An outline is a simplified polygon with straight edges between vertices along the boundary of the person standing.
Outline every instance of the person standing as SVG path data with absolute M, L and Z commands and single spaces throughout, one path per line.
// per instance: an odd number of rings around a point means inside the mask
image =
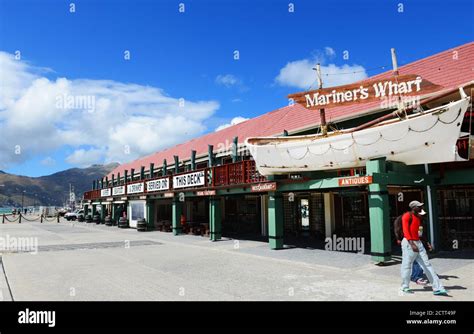
M 403 240 L 401 244 L 402 252 L 402 259 L 401 272 L 402 284 L 401 288 L 404 293 L 414 293 L 409 287 L 412 265 L 415 260 L 421 266 L 432 286 L 434 295 L 447 295 L 447 292 L 440 281 L 430 262 L 425 248 L 420 239 L 419 233 L 421 224 L 422 216 L 426 214 L 423 208 L 424 203 L 417 201 L 413 201 L 409 203 L 410 211 L 405 213 L 402 217 Z

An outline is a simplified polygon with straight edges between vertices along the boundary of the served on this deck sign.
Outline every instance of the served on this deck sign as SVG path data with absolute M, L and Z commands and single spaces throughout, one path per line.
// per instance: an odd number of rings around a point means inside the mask
M 188 187 L 204 186 L 205 184 L 205 170 L 201 171 L 185 174 L 173 176 L 173 188 L 176 189 Z
M 364 176 L 360 177 L 351 177 L 339 179 L 339 186 L 354 186 L 371 184 L 372 182 L 372 176 Z
M 144 183 L 142 182 L 143 183 L 139 183 L 131 184 L 127 185 L 127 194 L 141 193 L 144 192 Z
M 169 190 L 169 178 L 167 177 L 165 178 L 163 178 L 146 182 L 147 186 L 147 192 Z

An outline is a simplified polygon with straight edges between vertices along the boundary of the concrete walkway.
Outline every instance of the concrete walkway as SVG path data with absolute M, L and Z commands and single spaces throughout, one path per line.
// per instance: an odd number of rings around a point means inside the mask
M 207 238 L 185 235 L 174 237 L 170 233 L 156 232 L 138 232 L 133 229 L 122 229 L 100 225 L 61 221 L 61 223 L 49 223 L 30 222 L 19 224 L 0 224 L 0 237 L 11 242 L 20 238 L 36 238 L 38 245 L 37 252 L 32 253 L 10 249 L 2 251 L 4 274 L 0 265 L 0 287 L 4 300 L 10 300 L 9 284 L 12 298 L 17 301 L 44 300 L 70 301 L 75 300 L 292 300 L 408 300 L 474 300 L 474 261 L 469 259 L 433 258 L 432 263 L 452 297 L 434 297 L 430 289 L 413 285 L 417 292 L 413 295 L 400 295 L 399 263 L 383 267 L 376 266 L 370 262 L 370 256 L 357 254 L 293 248 L 276 251 L 269 250 L 267 243 L 229 239 L 211 243 Z

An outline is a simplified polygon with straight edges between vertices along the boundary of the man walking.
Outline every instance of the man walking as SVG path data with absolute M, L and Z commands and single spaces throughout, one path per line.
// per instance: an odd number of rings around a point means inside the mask
M 425 248 L 420 240 L 419 234 L 421 222 L 421 217 L 427 213 L 423 209 L 424 204 L 417 201 L 413 201 L 409 203 L 411 211 L 405 213 L 402 217 L 403 239 L 401 244 L 402 252 L 402 261 L 401 270 L 402 284 L 401 288 L 404 293 L 414 293 L 409 287 L 412 265 L 415 260 L 422 267 L 432 286 L 434 295 L 447 295 L 447 292 L 442 285 L 430 262 Z

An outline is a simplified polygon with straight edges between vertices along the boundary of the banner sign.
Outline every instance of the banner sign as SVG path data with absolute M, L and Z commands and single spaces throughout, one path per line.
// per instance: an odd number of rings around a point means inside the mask
M 111 189 L 109 188 L 105 188 L 107 189 L 101 189 L 101 197 L 106 197 L 111 196 Z
M 126 194 L 125 193 L 125 186 L 117 186 L 112 189 L 112 196 L 117 196 Z
M 443 88 L 443 87 L 432 83 L 415 74 L 409 74 L 382 80 L 371 80 L 363 81 L 358 83 L 321 89 L 297 93 L 288 95 L 288 98 L 308 109 L 318 109 L 352 104 L 357 103 L 364 103 L 399 96 L 411 96 L 429 93 Z
M 205 170 L 201 171 L 185 174 L 173 176 L 173 188 L 176 189 L 188 187 L 203 186 L 205 185 Z
M 198 196 L 212 196 L 216 195 L 216 191 L 214 190 L 206 190 L 202 191 L 197 191 L 196 194 Z
M 269 183 L 262 183 L 256 184 L 251 186 L 251 192 L 262 192 L 271 191 L 275 191 L 277 187 L 276 182 L 273 182 Z
M 139 183 L 131 184 L 127 185 L 127 194 L 141 193 L 144 192 L 144 183 L 142 182 L 143 183 Z
M 147 188 L 147 192 L 160 191 L 165 190 L 169 190 L 169 179 L 170 178 L 167 177 L 163 178 L 146 182 Z
M 339 186 L 355 186 L 371 184 L 372 182 L 372 176 L 365 176 L 361 177 L 352 177 L 339 179 Z

